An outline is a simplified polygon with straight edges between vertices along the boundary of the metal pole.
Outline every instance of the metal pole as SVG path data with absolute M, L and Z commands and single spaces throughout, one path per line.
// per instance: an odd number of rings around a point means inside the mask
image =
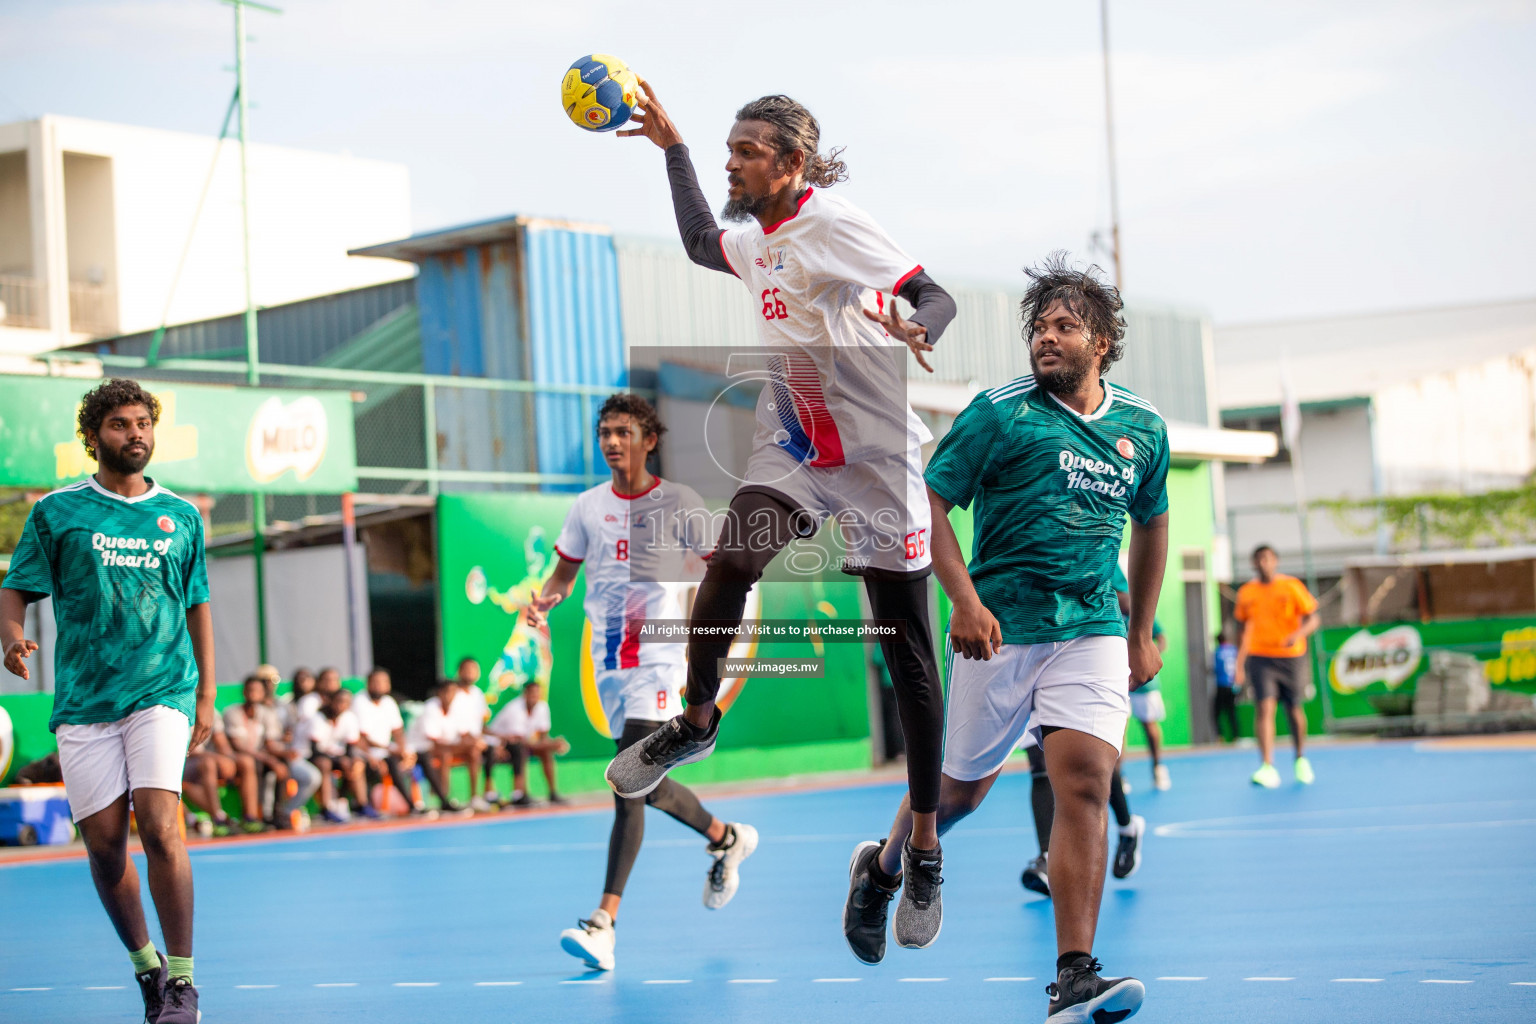
M 341 497 L 341 507 L 343 527 L 343 544 L 347 594 L 349 643 L 348 647 L 349 675 L 359 677 L 367 670 L 362 657 L 362 596 L 359 586 L 357 558 L 357 534 L 355 516 L 355 496 L 351 493 L 344 493 Z
M 428 478 L 428 493 L 435 496 L 439 490 L 438 475 L 438 454 L 434 386 L 430 382 L 423 385 L 423 406 L 425 457 L 425 466 Z
M 253 555 L 255 590 L 255 607 L 259 663 L 265 664 L 268 660 L 267 627 L 266 622 L 264 570 L 264 534 L 266 525 L 265 498 L 263 493 L 252 493 Z
M 247 383 L 253 386 L 259 384 L 259 354 L 257 320 L 253 296 L 251 262 L 247 143 L 248 139 L 248 97 L 245 75 L 245 4 L 235 1 L 237 95 L 239 114 L 238 132 L 240 155 L 243 262 L 245 297 L 244 321 L 247 359 Z
M 1105 95 L 1106 127 L 1108 150 L 1108 168 L 1111 214 L 1111 240 L 1116 289 L 1123 290 L 1123 281 L 1119 221 L 1114 123 L 1113 119 L 1108 14 L 1108 0 L 1101 0 L 1101 25 Z

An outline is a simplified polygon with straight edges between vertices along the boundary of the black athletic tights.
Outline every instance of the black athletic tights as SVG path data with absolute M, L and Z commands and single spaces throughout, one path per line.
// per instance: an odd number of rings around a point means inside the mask
M 1031 805 L 1040 849 L 1042 853 L 1048 852 L 1050 836 L 1054 815 L 1054 794 L 1048 777 L 1043 749 L 1037 744 L 1026 748 L 1032 776 Z M 1121 775 L 1117 764 L 1111 777 L 1109 802 L 1117 825 L 1123 828 L 1130 824 L 1131 816 L 1123 788 Z
M 882 650 L 891 673 L 906 749 L 911 809 L 919 814 L 938 810 L 944 729 L 944 697 L 936 664 L 928 607 L 927 577 L 894 579 L 865 576 L 873 618 L 905 621 L 907 643 L 882 642 Z M 728 521 L 699 588 L 691 613 L 694 621 L 740 625 L 748 593 L 777 553 L 795 537 L 814 532 L 814 524 L 769 494 L 744 490 L 733 497 Z M 730 639 L 689 639 L 686 701 L 691 704 L 714 701 L 719 689 L 718 660 L 729 653 Z
M 713 816 L 704 809 L 692 791 L 668 778 L 644 798 L 624 799 L 615 795 L 615 818 L 610 837 L 607 871 L 604 887 L 604 893 L 622 897 L 627 880 L 643 842 L 646 806 L 650 804 L 703 835 L 707 833 Z M 628 721 L 617 745 L 619 753 L 654 732 L 662 723 L 651 721 Z

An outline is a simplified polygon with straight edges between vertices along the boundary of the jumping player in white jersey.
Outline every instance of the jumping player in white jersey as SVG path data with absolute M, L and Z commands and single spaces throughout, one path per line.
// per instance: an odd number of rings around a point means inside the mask
M 759 399 L 753 450 L 691 615 L 686 712 L 646 742 L 614 758 L 606 777 L 619 794 L 644 794 L 674 767 L 709 756 L 718 731 L 718 664 L 741 620 L 747 592 L 781 549 L 835 515 L 850 553 L 844 571 L 864 577 L 874 619 L 904 622 L 906 637 L 881 644 L 892 675 L 905 742 L 914 825 L 897 873 L 882 878 L 888 898 L 907 882 L 896 916 L 896 940 L 906 946 L 927 946 L 939 930 L 941 856 L 936 828 L 943 735 L 943 695 L 935 662 L 928 608 L 930 522 L 919 447 L 932 437 L 905 401 L 903 372 L 908 348 L 930 373 L 925 357 L 955 313 L 954 301 L 865 212 L 825 190 L 847 176 L 837 151 L 821 156 L 818 123 L 805 107 L 786 96 L 766 96 L 741 107 L 727 141 L 730 194 L 722 216 L 743 226 L 720 229 L 699 188 L 687 147 L 648 83 L 641 82 L 646 95 L 628 136 L 643 136 L 664 150 L 679 232 L 693 262 L 741 278 L 758 307 L 768 382 Z M 915 307 L 907 320 L 895 308 L 897 294 Z
M 547 612 L 569 595 L 579 572 L 586 566 L 585 614 L 592 626 L 592 650 L 600 701 L 620 753 L 643 740 L 681 713 L 686 656 L 684 643 L 641 642 L 641 627 L 648 621 L 684 618 L 680 595 L 689 557 L 708 560 L 714 543 L 708 513 L 693 489 L 652 476 L 645 464 L 666 429 L 644 397 L 620 393 L 607 399 L 598 413 L 598 440 L 613 479 L 578 496 L 556 542 L 559 565 L 527 607 L 530 626 L 542 626 Z M 717 910 L 729 902 L 739 886 L 739 865 L 755 850 L 759 836 L 751 825 L 724 822 L 707 811 L 689 789 L 669 779 L 638 797 L 615 796 L 615 819 L 610 838 L 607 873 L 598 910 L 561 935 L 563 948 L 594 969 L 614 969 L 615 921 L 624 888 L 643 841 L 645 806 L 653 805 L 707 838 L 711 859 L 703 894 L 704 906 Z

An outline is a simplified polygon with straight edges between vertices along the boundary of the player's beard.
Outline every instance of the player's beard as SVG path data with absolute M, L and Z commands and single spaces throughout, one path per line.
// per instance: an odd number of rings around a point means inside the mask
M 121 475 L 134 475 L 142 472 L 152 457 L 154 448 L 152 442 L 145 442 L 144 450 L 130 453 L 121 448 L 115 449 L 98 440 L 97 455 L 99 465 L 113 473 Z
M 751 196 L 743 192 L 738 198 L 729 198 L 721 211 L 721 218 L 732 223 L 742 223 L 754 218 L 767 207 L 771 198 L 769 195 Z
M 1061 364 L 1053 371 L 1043 371 L 1039 368 L 1033 349 L 1030 354 L 1031 368 L 1037 384 L 1046 391 L 1058 395 L 1072 394 L 1079 388 L 1093 370 L 1098 354 L 1091 348 L 1085 347 L 1073 352 L 1064 348 L 1058 348 Z

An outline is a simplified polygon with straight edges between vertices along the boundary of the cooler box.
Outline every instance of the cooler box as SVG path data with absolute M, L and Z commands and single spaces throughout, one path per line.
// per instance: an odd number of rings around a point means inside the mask
M 12 845 L 63 844 L 71 841 L 75 834 L 63 785 L 44 785 L 0 788 L 0 843 Z

